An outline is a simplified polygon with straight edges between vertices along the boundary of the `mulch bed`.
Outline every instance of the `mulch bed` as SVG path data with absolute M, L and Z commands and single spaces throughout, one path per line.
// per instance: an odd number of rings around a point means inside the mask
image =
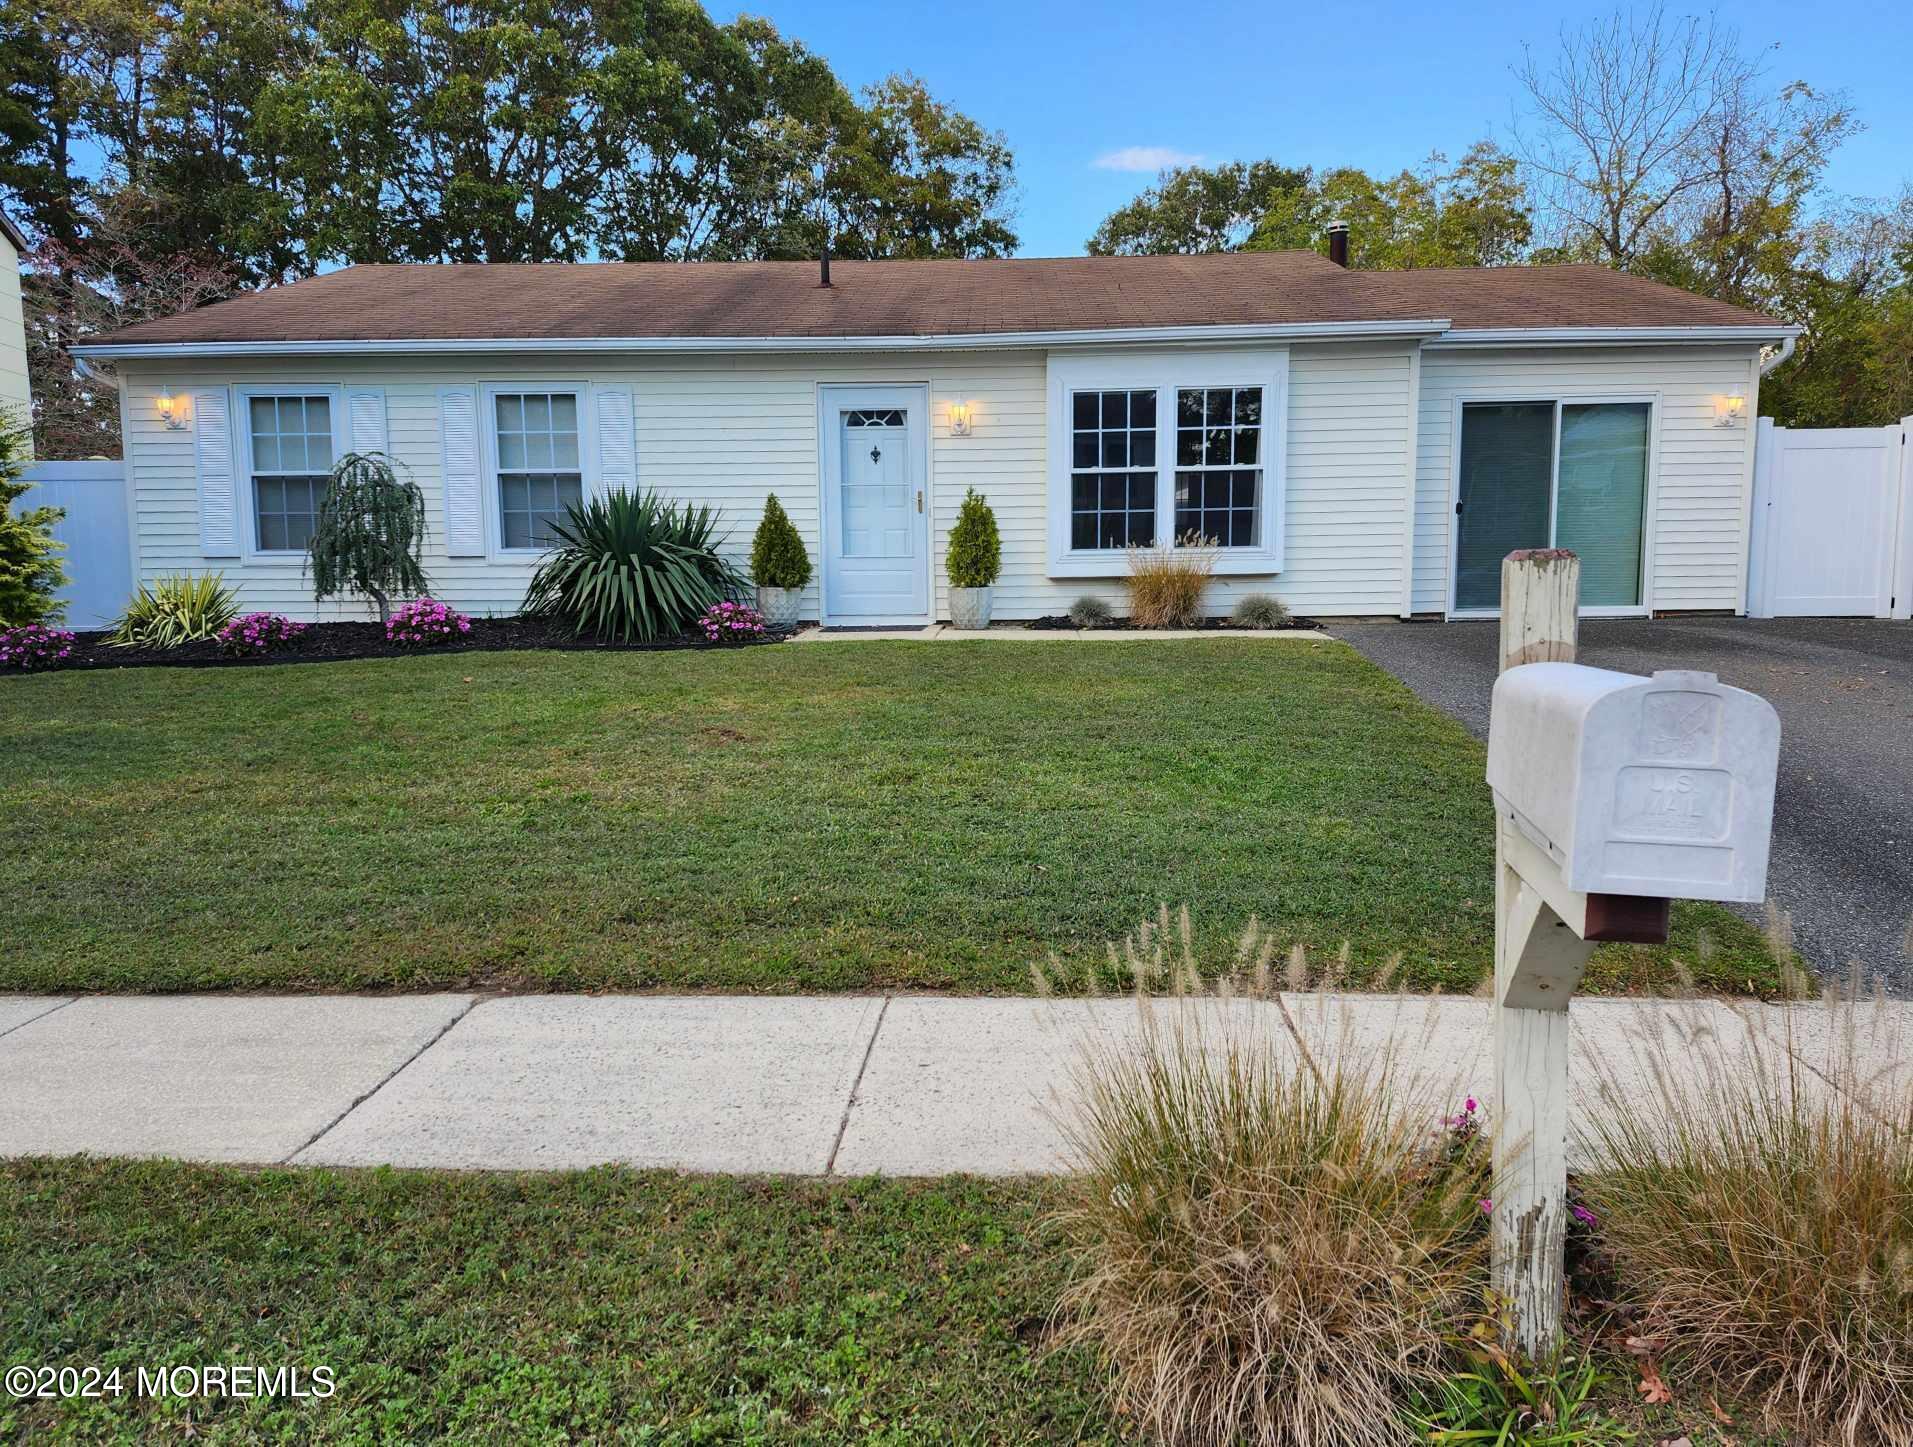
M 1238 626 L 1227 618 L 1207 618 L 1191 627 L 1203 631 L 1231 632 L 1235 633 L 1318 629 L 1322 626 L 1317 619 L 1293 615 L 1278 629 L 1255 629 Z M 1020 625 L 1032 630 L 1065 631 L 1082 631 L 1067 614 L 1043 616 Z M 1098 630 L 1132 630 L 1141 626 L 1124 617 L 1117 617 L 1095 625 Z
M 425 656 L 439 654 L 537 649 L 579 651 L 663 651 L 747 647 L 758 644 L 713 645 L 697 632 L 649 642 L 618 643 L 575 634 L 570 624 L 556 619 L 522 616 L 503 618 L 473 618 L 470 632 L 454 642 L 432 645 L 406 645 L 389 642 L 378 622 L 333 622 L 309 624 L 297 638 L 261 656 L 232 656 L 213 640 L 188 643 L 175 648 L 116 647 L 107 643 L 105 631 L 78 632 L 72 654 L 57 669 L 31 670 L 41 672 L 138 667 L 232 667 L 345 661 L 354 659 Z M 783 635 L 768 635 L 758 643 L 779 642 Z

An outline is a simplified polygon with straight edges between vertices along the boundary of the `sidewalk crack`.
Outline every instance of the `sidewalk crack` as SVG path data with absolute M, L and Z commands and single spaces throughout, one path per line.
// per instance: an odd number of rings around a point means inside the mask
M 0 1039 L 41 1020 L 47 1019 L 50 1015 L 78 1002 L 83 997 L 76 996 L 60 1002 L 5 1029 L 0 1031 Z
M 834 1174 L 836 1161 L 847 1132 L 853 1110 L 857 1101 L 860 1088 L 890 1003 L 893 996 L 886 994 L 883 998 L 878 1014 L 855 1075 L 824 1170 L 825 1177 Z
M 340 1112 L 306 1140 L 281 1159 L 280 1164 L 292 1164 L 300 1154 L 312 1147 L 341 1123 L 352 1113 L 381 1090 L 405 1069 L 435 1046 L 486 997 L 472 996 L 460 1010 L 414 1052 L 367 1090 L 354 1099 Z

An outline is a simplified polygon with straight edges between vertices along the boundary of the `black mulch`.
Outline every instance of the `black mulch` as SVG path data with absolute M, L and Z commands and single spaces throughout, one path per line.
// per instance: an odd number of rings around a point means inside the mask
M 1322 627 L 1318 620 L 1293 615 L 1276 630 L 1243 628 L 1227 618 L 1208 618 L 1191 627 L 1205 631 L 1242 632 L 1295 630 L 1313 630 Z M 1065 615 L 1044 615 L 1021 625 L 1033 630 L 1080 631 L 1077 624 Z M 1127 630 L 1140 627 L 1125 617 L 1117 617 L 1095 625 L 1096 629 Z
M 522 616 L 503 618 L 473 618 L 471 631 L 453 642 L 433 645 L 404 645 L 387 641 L 382 624 L 374 622 L 334 622 L 309 624 L 297 638 L 263 655 L 233 656 L 215 641 L 197 641 L 174 648 L 118 647 L 106 643 L 106 632 L 78 632 L 72 655 L 59 665 L 59 671 L 153 666 L 176 667 L 243 666 L 344 661 L 354 659 L 416 656 L 451 653 L 548 649 L 582 651 L 660 651 L 755 646 L 751 644 L 712 645 L 699 633 L 628 644 L 575 634 L 570 624 L 554 619 Z M 761 643 L 781 641 L 781 635 L 769 635 Z

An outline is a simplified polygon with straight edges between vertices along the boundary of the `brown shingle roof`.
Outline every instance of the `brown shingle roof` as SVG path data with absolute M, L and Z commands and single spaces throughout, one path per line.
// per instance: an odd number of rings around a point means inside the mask
M 1498 328 L 1743 326 L 1770 330 L 1777 324 L 1750 311 L 1595 266 L 1566 266 L 1388 272 L 1346 271 L 1311 251 L 1175 256 L 939 261 L 833 262 L 831 289 L 820 288 L 814 262 L 375 265 L 353 267 L 122 330 L 92 345 L 228 342 L 513 339 L 926 337 L 1164 327 L 1448 319 L 1456 329 Z

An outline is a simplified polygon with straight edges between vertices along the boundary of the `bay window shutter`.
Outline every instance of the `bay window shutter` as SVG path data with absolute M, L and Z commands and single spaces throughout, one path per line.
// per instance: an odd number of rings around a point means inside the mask
M 477 394 L 473 387 L 448 387 L 439 392 L 447 553 L 455 557 L 483 556 L 485 544 Z
M 241 555 L 237 478 L 229 392 L 224 389 L 206 389 L 192 393 L 195 460 L 201 553 L 206 557 L 237 557 Z
M 630 388 L 601 387 L 593 389 L 597 429 L 597 466 L 589 487 L 590 495 L 603 497 L 620 488 L 635 492 L 637 477 L 633 394 Z
M 349 446 L 352 451 L 362 454 L 390 454 L 389 437 L 385 394 L 381 388 L 353 388 L 348 390 L 346 399 L 349 424 Z

